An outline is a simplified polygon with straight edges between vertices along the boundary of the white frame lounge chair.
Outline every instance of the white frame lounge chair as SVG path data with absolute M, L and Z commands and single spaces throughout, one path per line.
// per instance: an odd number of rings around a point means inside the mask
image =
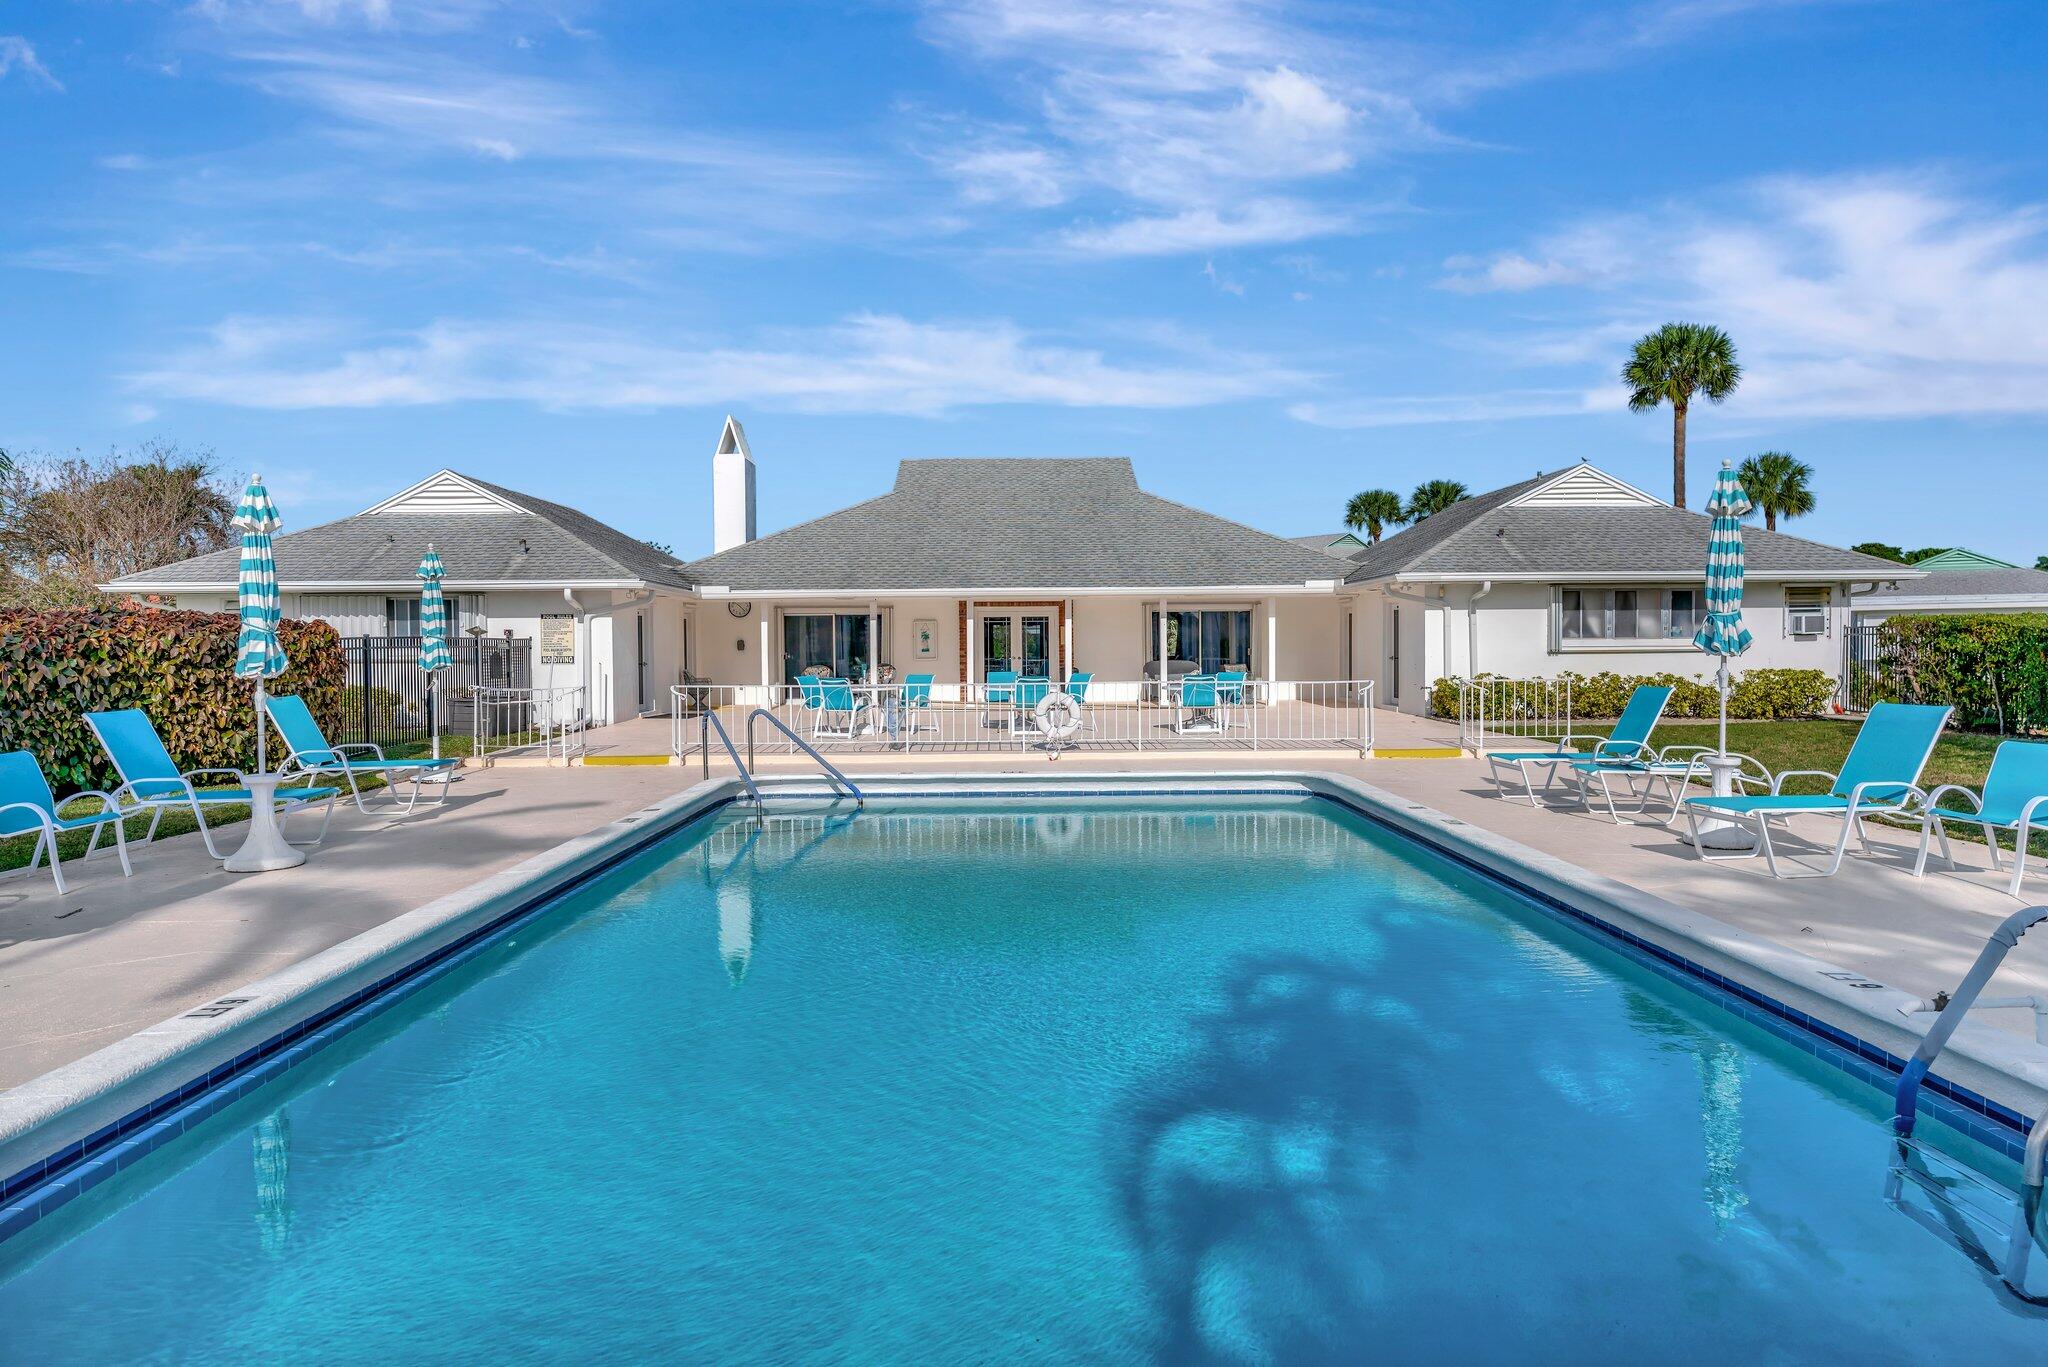
M 2021 899 L 2031 832 L 2048 827 L 2043 809 L 2048 807 L 2048 743 L 2008 740 L 1997 747 L 1981 795 L 1962 785 L 1941 785 L 1928 794 L 1922 817 L 1922 834 L 1913 875 L 1924 877 L 1931 837 L 1939 839 L 1943 856 L 1951 870 L 1958 868 L 1944 827 L 1950 822 L 1980 826 L 1986 839 L 1992 871 L 2002 871 L 1998 831 L 2012 831 L 2016 839 L 2014 865 L 2006 892 L 2015 899 Z M 1942 806 L 1953 795 L 1969 799 L 1973 809 L 1967 812 Z
M 1945 706 L 1881 703 L 1874 705 L 1862 725 L 1839 774 L 1822 771 L 1786 771 L 1775 776 L 1769 796 L 1691 797 L 1684 802 L 1690 843 L 1702 860 L 1748 859 L 1761 852 L 1775 878 L 1830 877 L 1842 866 L 1852 834 L 1866 854 L 1872 853 L 1864 822 L 1875 815 L 1916 815 L 1928 800 L 1917 783 L 1953 710 Z M 1835 816 L 1843 825 L 1828 865 L 1818 870 L 1786 856 L 1783 869 L 1771 835 L 1771 823 L 1798 815 Z M 1758 837 L 1756 847 L 1742 852 L 1709 854 L 1701 841 L 1701 818 L 1725 820 L 1752 826 Z M 1785 782 L 1798 776 L 1830 779 L 1830 791 L 1820 794 L 1785 794 Z
M 370 742 L 330 745 L 302 698 L 289 694 L 266 698 L 264 706 L 271 723 L 288 750 L 288 758 L 278 767 L 282 775 L 306 774 L 310 783 L 316 776 L 344 780 L 358 810 L 369 816 L 377 814 L 364 800 L 356 775 L 381 775 L 386 778 L 388 799 L 379 809 L 407 815 L 419 804 L 423 783 L 435 782 L 441 793 L 431 807 L 445 804 L 451 779 L 460 762 L 457 758 L 386 759 L 381 747 Z M 411 796 L 401 803 L 396 794 L 400 778 L 412 778 Z M 350 751 L 368 752 L 369 759 L 350 758 Z
M 1638 761 L 1651 752 L 1649 741 L 1674 691 L 1669 685 L 1640 685 L 1633 691 L 1609 736 L 1569 734 L 1558 738 L 1554 750 L 1489 752 L 1486 756 L 1497 791 L 1504 798 L 1512 798 L 1503 776 L 1511 770 L 1517 774 L 1531 806 L 1544 807 L 1534 784 L 1531 769 L 1540 766 L 1547 769 L 1545 790 L 1556 784 L 1559 767 L 1589 762 L 1620 764 Z M 1594 742 L 1589 752 L 1570 748 L 1578 741 Z
M 1627 778 L 1636 814 L 1646 814 L 1655 784 L 1661 783 L 1664 800 L 1671 810 L 1659 823 L 1667 828 L 1674 826 L 1682 810 L 1682 797 L 1694 780 L 1706 778 L 1711 772 L 1704 761 L 1721 753 L 1713 746 L 1671 745 L 1653 753 L 1649 758 L 1616 762 L 1580 760 L 1568 766 L 1579 783 L 1582 805 L 1591 808 L 1590 784 L 1597 779 L 1610 816 L 1617 825 L 1624 824 L 1608 780 L 1616 776 Z M 1737 788 L 1769 791 L 1773 780 L 1766 766 L 1753 757 L 1731 752 L 1729 758 L 1742 766 L 1732 777 Z
M 91 828 L 93 833 L 80 863 L 90 859 L 106 826 L 114 827 L 116 847 L 124 876 L 133 876 L 125 838 L 125 814 L 111 794 L 96 790 L 81 791 L 61 800 L 56 799 L 34 754 L 24 751 L 0 752 L 0 840 L 33 833 L 38 837 L 27 868 L 31 873 L 47 851 L 52 879 L 59 896 L 68 892 L 60 867 L 59 837 L 63 832 Z M 103 805 L 101 811 L 70 817 L 60 815 L 64 806 L 79 798 L 95 798 Z
M 224 859 L 203 816 L 206 806 L 251 805 L 254 796 L 245 788 L 201 789 L 192 781 L 199 777 L 224 775 L 240 782 L 241 771 L 214 767 L 179 772 L 147 714 L 136 708 L 83 714 L 123 781 L 110 795 L 118 802 L 126 798 L 133 804 L 128 814 L 147 809 L 152 815 L 142 843 L 151 844 L 163 813 L 180 807 L 191 810 L 208 853 L 215 859 Z M 325 811 L 319 832 L 312 840 L 288 842 L 315 846 L 324 839 L 339 789 L 308 786 L 276 789 L 276 809 L 281 813 L 280 832 L 288 825 L 291 815 L 313 802 L 324 800 Z

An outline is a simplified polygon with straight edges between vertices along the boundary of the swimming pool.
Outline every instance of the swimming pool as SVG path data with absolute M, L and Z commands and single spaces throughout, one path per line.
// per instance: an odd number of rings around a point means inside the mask
M 567 1359 L 594 1355 L 707 1361 L 1572 1361 L 1902 1361 L 1935 1353 L 2038 1352 L 2048 1332 L 1883 1201 L 1886 1094 L 1506 889 L 1326 799 L 1271 796 L 912 803 L 751 819 L 728 808 L 635 855 L 265 1087 L 0 1245 L 0 1353 L 15 1361 Z M 1950 1137 L 1950 1150 L 2003 1177 L 2004 1160 Z

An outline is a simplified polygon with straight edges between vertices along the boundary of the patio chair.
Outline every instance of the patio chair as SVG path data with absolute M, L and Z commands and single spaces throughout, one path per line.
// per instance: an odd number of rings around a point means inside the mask
M 1094 724 L 1088 706 L 1087 694 L 1093 678 L 1093 672 L 1077 672 L 1070 674 L 1065 690 L 1080 707 L 1081 729 L 1094 730 Z
M 1012 734 L 1037 732 L 1035 710 L 1038 703 L 1052 692 L 1052 680 L 1047 676 L 1019 675 L 1014 692 L 1014 701 L 1010 716 L 1010 729 Z
M 855 690 L 850 680 L 842 677 L 829 677 L 819 681 L 820 703 L 813 733 L 815 739 L 854 739 L 867 709 L 867 698 Z
M 1659 824 L 1672 828 L 1682 811 L 1682 799 L 1693 782 L 1711 776 L 1706 761 L 1720 752 L 1713 746 L 1671 745 L 1632 760 L 1614 761 L 1579 760 L 1568 766 L 1579 785 L 1582 805 L 1591 807 L 1591 784 L 1598 783 L 1613 821 L 1623 824 L 1610 783 L 1615 776 L 1626 780 L 1638 814 L 1646 813 L 1652 796 L 1660 790 L 1670 810 Z M 1752 788 L 1767 792 L 1773 780 L 1766 766 L 1753 757 L 1732 752 L 1728 757 L 1740 766 L 1732 776 L 1735 787 L 1745 792 Z
M 797 677 L 800 705 L 805 712 L 811 714 L 813 740 L 819 739 L 819 729 L 824 719 L 824 687 L 822 677 L 806 671 Z
M 2032 831 L 2048 827 L 2042 808 L 2048 807 L 2048 743 L 2007 741 L 1998 746 L 1980 795 L 1961 785 L 1941 785 L 1928 794 L 1922 817 L 1922 834 L 1914 872 L 1916 877 L 1924 876 L 1931 837 L 1940 839 L 1942 854 L 1952 871 L 1957 867 L 1945 829 L 1948 822 L 1980 826 L 1985 836 L 1993 872 L 2002 871 L 1998 832 L 2013 831 L 2016 841 L 2013 870 L 2007 889 L 2010 896 L 2020 899 Z M 1968 800 L 1971 810 L 1943 805 L 1953 797 Z
M 199 789 L 194 778 L 224 775 L 240 781 L 241 771 L 223 768 L 204 768 L 181 772 L 163 744 L 148 716 L 138 708 L 86 713 L 83 717 L 108 755 L 123 783 L 110 794 L 116 800 L 132 803 L 130 815 L 147 809 L 152 816 L 141 843 L 151 843 L 165 811 L 190 809 L 209 855 L 224 859 L 204 818 L 205 808 L 252 804 L 253 794 L 244 787 Z M 293 814 L 315 802 L 324 802 L 325 811 L 319 831 L 312 840 L 289 843 L 318 844 L 324 839 L 339 788 L 309 785 L 275 790 L 275 800 L 282 833 Z
M 936 718 L 930 715 L 934 678 L 933 674 L 906 674 L 899 698 L 899 724 L 907 737 L 922 731 L 940 732 L 941 728 Z
M 47 851 L 55 889 L 60 896 L 67 891 L 60 865 L 58 838 L 62 832 L 91 828 L 92 836 L 80 862 L 90 858 L 105 827 L 111 824 L 124 876 L 133 876 L 125 841 L 124 814 L 112 795 L 98 791 L 77 792 L 62 802 L 56 800 L 35 756 L 29 751 L 0 752 L 0 838 L 33 833 L 38 837 L 27 868 L 32 872 Z M 97 799 L 102 809 L 82 815 L 62 816 L 62 807 L 79 798 Z
M 424 782 L 436 782 L 441 795 L 431 807 L 444 804 L 458 759 L 419 758 L 386 759 L 379 745 L 367 743 L 329 744 L 303 699 L 292 694 L 266 698 L 265 709 L 289 753 L 279 772 L 344 780 L 358 810 L 367 815 L 375 814 L 365 803 L 357 775 L 383 776 L 387 781 L 389 798 L 383 809 L 409 814 L 418 803 Z M 401 804 L 396 795 L 397 783 L 404 778 L 411 778 L 411 795 Z M 350 751 L 367 751 L 369 758 L 351 758 Z
M 997 708 L 1009 709 L 1014 703 L 1015 686 L 1019 676 L 1017 671 L 988 671 L 982 691 L 982 725 L 988 725 L 991 712 Z
M 1219 705 L 1218 718 L 1222 727 L 1227 730 L 1230 725 L 1230 709 L 1242 707 L 1245 699 L 1248 671 L 1230 667 L 1215 674 Z
M 1185 735 L 1198 732 L 1219 733 L 1222 729 L 1217 681 L 1214 676 L 1191 674 L 1182 679 L 1173 700 L 1175 716 L 1173 727 L 1176 734 Z
M 1503 798 L 1511 796 L 1503 776 L 1511 771 L 1519 776 L 1531 806 L 1543 806 L 1534 784 L 1532 770 L 1539 767 L 1546 770 L 1546 790 L 1557 782 L 1559 768 L 1583 762 L 1619 764 L 1648 758 L 1652 752 L 1648 742 L 1674 691 L 1670 686 L 1643 685 L 1636 687 L 1608 736 L 1569 734 L 1559 737 L 1553 750 L 1489 752 L 1486 756 L 1496 789 Z M 1577 741 L 1594 742 L 1589 752 L 1572 748 Z
M 1762 852 L 1774 876 L 1782 878 L 1831 876 L 1840 869 L 1853 833 L 1866 854 L 1871 853 L 1864 821 L 1873 815 L 1909 815 L 1928 804 L 1917 783 L 1952 709 L 1946 706 L 1875 703 L 1860 729 L 1839 774 L 1822 771 L 1787 771 L 1776 776 L 1768 795 L 1687 798 L 1685 805 L 1691 843 L 1701 859 L 1744 859 Z M 1840 818 L 1843 827 L 1829 863 L 1823 870 L 1808 867 L 1786 857 L 1794 872 L 1782 869 L 1771 836 L 1771 823 L 1797 815 L 1822 815 Z M 1736 853 L 1708 854 L 1700 838 L 1700 820 L 1716 818 L 1752 826 L 1758 836 L 1757 847 Z M 1814 776 L 1831 780 L 1828 792 L 1817 794 L 1786 794 L 1783 789 L 1787 779 Z

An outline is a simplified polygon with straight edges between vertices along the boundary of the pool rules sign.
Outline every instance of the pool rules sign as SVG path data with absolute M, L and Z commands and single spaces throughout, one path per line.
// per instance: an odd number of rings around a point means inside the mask
M 540 620 L 538 664 L 557 665 L 574 664 L 576 660 L 574 618 L 572 614 L 542 614 Z

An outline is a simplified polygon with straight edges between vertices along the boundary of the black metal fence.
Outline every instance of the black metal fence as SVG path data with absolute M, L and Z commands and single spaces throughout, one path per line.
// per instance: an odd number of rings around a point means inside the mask
M 1893 659 L 1893 646 L 1879 635 L 1881 623 L 1858 622 L 1852 628 L 1848 676 L 1843 705 L 1850 712 L 1867 712 L 1875 702 L 1887 700 L 1893 693 L 1888 678 Z
M 418 668 L 418 637 L 361 637 L 342 640 L 345 663 L 342 731 L 333 743 L 369 743 L 398 748 L 427 744 L 436 730 L 444 737 L 472 734 L 475 688 L 523 688 L 532 687 L 531 640 L 481 637 L 450 641 L 451 667 L 438 673 L 431 702 L 425 674 Z

